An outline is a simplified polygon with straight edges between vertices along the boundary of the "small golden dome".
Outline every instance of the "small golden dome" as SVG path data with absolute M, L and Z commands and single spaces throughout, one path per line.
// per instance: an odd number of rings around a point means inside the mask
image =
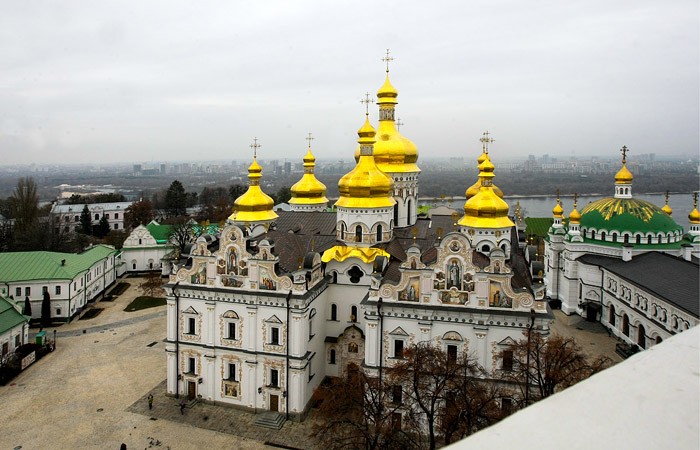
M 375 142 L 375 130 L 371 125 L 367 116 L 364 124 L 358 131 L 360 150 L 360 155 L 355 168 L 341 178 L 338 184 L 340 196 L 335 205 L 339 207 L 354 208 L 370 208 L 393 207 L 395 201 L 392 196 L 393 192 L 393 180 L 380 169 L 373 158 L 373 146 Z
M 391 83 L 387 72 L 386 80 L 377 93 L 380 116 L 378 129 L 376 134 L 377 138 L 373 151 L 375 162 L 380 169 L 387 173 L 403 173 L 412 172 L 417 173 L 421 171 L 416 163 L 418 158 L 417 147 L 412 141 L 400 134 L 394 121 L 395 109 L 397 102 L 398 91 Z M 355 161 L 359 161 L 360 152 L 359 145 L 355 151 Z
M 301 179 L 291 187 L 291 191 L 292 197 L 289 202 L 291 204 L 301 204 L 305 205 L 322 204 L 329 202 L 326 196 L 326 186 L 316 178 L 314 174 L 315 160 L 314 156 L 309 148 L 304 158 L 304 173 Z
M 624 162 L 622 167 L 615 176 L 615 184 L 631 184 L 633 180 L 633 176 L 631 172 L 627 168 Z
M 578 224 L 580 223 L 581 215 L 577 210 L 575 206 L 574 207 L 569 216 L 569 222 L 572 224 Z
M 479 178 L 475 183 L 468 188 L 465 193 L 466 199 L 468 200 L 479 192 L 481 185 L 481 181 Z M 487 151 L 483 151 L 477 160 L 479 167 L 487 159 L 489 159 Z M 493 191 L 498 197 L 503 198 L 504 194 L 502 190 L 497 186 L 492 184 Z
M 248 169 L 249 187 L 247 191 L 235 200 L 232 214 L 228 219 L 238 222 L 256 222 L 273 220 L 279 216 L 273 211 L 274 203 L 271 197 L 264 193 L 259 186 L 262 168 L 257 162 L 255 157 Z
M 700 224 L 700 213 L 697 208 L 698 207 L 695 207 L 688 216 L 690 223 L 695 224 Z
M 557 199 L 557 202 L 555 206 L 552 210 L 553 217 L 556 218 L 562 219 L 564 211 L 561 205 L 561 203 L 559 199 Z
M 479 172 L 480 186 L 479 191 L 465 202 L 464 209 L 465 214 L 458 223 L 461 225 L 477 228 L 501 228 L 515 226 L 508 216 L 509 207 L 507 203 L 495 193 L 492 182 L 494 167 L 487 155 L 479 165 L 480 173 Z
M 662 211 L 664 211 L 667 215 L 671 216 L 672 214 L 672 209 L 667 203 L 662 207 Z

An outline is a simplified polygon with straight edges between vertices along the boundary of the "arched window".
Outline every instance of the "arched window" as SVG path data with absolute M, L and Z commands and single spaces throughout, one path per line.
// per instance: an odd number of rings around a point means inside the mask
M 641 323 L 638 327 L 638 329 L 637 344 L 643 349 L 647 348 L 646 347 L 646 342 L 645 329 L 644 327 Z
M 622 331 L 624 335 L 629 337 L 629 316 L 628 318 L 627 314 L 623 314 L 623 318 Z
M 344 223 L 341 223 L 340 233 L 341 239 L 345 239 L 345 237 L 346 227 Z
M 613 233 L 611 234 L 612 240 L 612 242 L 617 242 L 617 233 Z
M 376 241 L 379 242 L 383 240 L 383 229 L 382 225 L 377 225 L 376 237 Z
M 358 309 L 357 311 L 357 306 L 353 305 L 351 308 L 351 316 L 350 318 L 353 323 L 357 321 L 357 315 Z
M 337 307 L 336 303 L 331 305 L 330 320 L 335 321 L 337 321 Z
M 394 223 L 398 223 L 398 201 L 394 206 L 394 219 L 393 217 Z
M 624 234 L 624 243 L 627 244 L 629 243 L 629 234 Z
M 334 271 L 332 274 L 332 282 L 333 284 L 337 284 L 337 272 Z
M 656 344 L 658 344 L 662 342 L 662 338 L 659 336 L 657 336 L 656 339 Z
M 641 235 L 637 235 L 636 238 L 636 244 L 641 244 Z
M 611 326 L 615 327 L 616 323 L 616 316 L 615 309 L 614 305 L 611 304 L 610 306 L 609 313 L 609 317 L 608 321 Z
M 601 240 L 604 241 L 605 241 L 606 237 L 606 233 L 604 231 L 602 232 L 601 233 Z
M 408 207 L 407 208 L 407 215 L 408 223 L 410 224 L 413 214 L 413 203 L 412 199 L 409 199 L 407 203 Z
M 336 351 L 333 349 L 330 350 L 329 360 L 329 364 L 336 364 Z
M 490 251 L 490 246 L 488 244 L 484 244 L 482 247 L 482 252 L 485 253 L 489 253 Z
M 358 242 L 362 242 L 362 227 L 359 225 L 357 225 L 355 231 L 355 241 Z

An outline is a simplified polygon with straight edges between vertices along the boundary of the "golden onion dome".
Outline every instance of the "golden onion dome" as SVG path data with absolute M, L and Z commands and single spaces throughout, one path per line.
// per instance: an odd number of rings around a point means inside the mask
M 385 81 L 377 93 L 380 117 L 373 154 L 377 165 L 383 172 L 394 173 L 421 172 L 416 163 L 418 158 L 417 146 L 410 140 L 399 133 L 394 120 L 398 91 L 391 83 L 387 72 Z M 360 150 L 358 146 L 355 152 L 355 160 L 359 161 Z
M 340 196 L 335 205 L 339 207 L 352 208 L 370 208 L 393 207 L 395 201 L 392 196 L 393 190 L 393 180 L 378 167 L 374 159 L 373 152 L 376 132 L 370 123 L 367 114 L 365 122 L 358 132 L 360 148 L 360 155 L 355 168 L 341 178 L 338 184 Z
M 615 184 L 631 184 L 633 180 L 633 176 L 631 172 L 627 168 L 625 163 L 623 161 L 623 166 L 617 173 L 615 176 Z
M 481 186 L 481 181 L 479 178 L 475 183 L 468 188 L 465 193 L 466 199 L 468 200 L 472 197 L 478 193 Z M 479 167 L 487 159 L 489 159 L 487 151 L 483 151 L 477 160 Z M 492 185 L 493 191 L 502 199 L 504 195 L 503 192 L 497 185 Z
M 479 176 L 481 184 L 479 192 L 465 202 L 464 209 L 465 213 L 458 223 L 460 225 L 477 228 L 501 228 L 510 227 L 515 225 L 508 216 L 509 207 L 507 203 L 497 195 L 493 188 L 492 180 L 494 176 L 494 167 L 487 155 L 479 167 L 480 171 Z
M 667 203 L 662 207 L 662 211 L 664 211 L 667 215 L 671 216 L 672 214 L 672 209 Z
M 316 178 L 314 174 L 315 160 L 314 156 L 309 148 L 303 159 L 304 163 L 304 173 L 301 179 L 291 187 L 291 193 L 292 197 L 288 203 L 293 204 L 310 205 L 317 204 L 323 204 L 328 202 L 326 195 L 326 186 Z
M 572 224 L 578 224 L 580 223 L 581 215 L 577 210 L 577 204 L 575 201 L 574 204 L 573 209 L 569 215 L 569 223 Z
M 688 218 L 691 224 L 700 224 L 700 213 L 697 208 L 697 193 L 695 193 L 694 196 L 694 207 L 690 214 L 689 214 Z
M 557 202 L 555 206 L 552 210 L 553 217 L 556 218 L 562 219 L 564 211 L 561 205 L 561 201 L 557 197 Z
M 260 187 L 260 179 L 262 176 L 262 168 L 257 162 L 255 157 L 253 163 L 249 166 L 248 171 L 249 185 L 248 190 L 234 201 L 233 213 L 228 219 L 238 222 L 255 222 L 273 220 L 279 216 L 273 211 L 274 203 L 271 197 L 264 193 Z

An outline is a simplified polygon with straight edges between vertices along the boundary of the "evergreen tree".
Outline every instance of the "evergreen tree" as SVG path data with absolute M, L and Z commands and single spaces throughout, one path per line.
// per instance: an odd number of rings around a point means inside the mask
M 110 225 L 108 220 L 105 215 L 103 215 L 100 220 L 97 229 L 96 235 L 100 238 L 105 237 L 110 231 Z
M 91 214 L 89 210 L 87 205 L 85 204 L 80 216 L 81 231 L 83 234 L 90 235 L 92 234 L 92 221 Z
M 165 194 L 165 208 L 170 216 L 180 216 L 185 215 L 188 198 L 182 183 L 175 179 L 170 185 Z
M 30 316 L 32 315 L 32 311 L 31 304 L 30 300 L 28 296 L 26 296 L 23 310 L 23 314 L 26 316 Z

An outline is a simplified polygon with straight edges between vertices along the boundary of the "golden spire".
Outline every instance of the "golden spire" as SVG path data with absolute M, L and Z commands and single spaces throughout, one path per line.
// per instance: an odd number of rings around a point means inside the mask
M 308 145 L 307 152 L 303 159 L 304 173 L 301 179 L 290 188 L 292 197 L 289 201 L 289 205 L 323 205 L 327 204 L 328 200 L 326 196 L 326 186 L 316 178 L 314 173 L 315 163 L 315 158 L 311 151 L 311 142 L 314 138 L 310 132 L 306 138 Z
M 492 138 L 490 138 L 490 134 L 488 130 L 482 134 L 482 138 L 479 139 L 482 144 L 482 153 L 477 160 L 478 165 L 481 165 L 488 157 L 488 144 L 496 141 Z M 481 179 L 477 179 L 477 181 L 466 190 L 465 194 L 467 201 L 472 197 L 478 193 L 481 186 Z M 493 186 L 494 192 L 501 198 L 503 198 L 503 193 L 501 189 L 494 185 Z
M 553 215 L 554 218 L 563 219 L 563 215 L 564 211 L 561 204 L 560 195 L 559 189 L 557 189 L 557 193 L 556 204 L 552 211 Z
M 668 203 L 669 201 L 669 191 L 666 191 L 665 196 L 665 204 L 663 208 L 662 206 L 662 210 L 668 215 L 671 216 L 672 214 L 672 209 L 669 205 Z
M 515 225 L 508 216 L 509 205 L 496 194 L 493 184 L 494 172 L 494 167 L 487 154 L 485 159 L 479 166 L 479 177 L 481 184 L 479 191 L 465 202 L 464 209 L 465 214 L 459 222 L 459 225 L 477 228 L 502 228 L 511 227 Z
M 626 164 L 626 155 L 629 150 L 625 145 L 620 150 L 622 154 L 622 167 L 615 176 L 615 184 L 631 184 L 633 180 L 633 176 L 631 172 L 627 169 Z
M 228 219 L 238 222 L 256 222 L 273 220 L 279 216 L 273 211 L 274 201 L 260 189 L 260 179 L 262 176 L 262 168 L 257 162 L 257 150 L 261 147 L 256 136 L 250 147 L 254 153 L 254 158 L 252 163 L 248 169 L 249 186 L 247 191 L 235 200 L 232 214 Z
M 570 214 L 569 217 L 570 224 L 578 224 L 580 223 L 581 215 L 577 210 L 577 197 L 579 196 L 575 192 L 574 197 L 573 209 Z
M 370 122 L 367 112 L 364 124 L 358 131 L 360 150 L 360 155 L 355 168 L 341 178 L 338 184 L 340 196 L 335 205 L 339 207 L 352 208 L 374 208 L 393 207 L 396 202 L 392 197 L 393 187 L 393 180 L 381 170 L 377 165 L 374 158 L 373 150 L 376 132 Z M 362 103 L 369 104 L 368 99 Z
M 700 213 L 697 208 L 698 193 L 694 191 L 693 196 L 693 209 L 689 215 L 688 217 L 691 224 L 700 224 Z

